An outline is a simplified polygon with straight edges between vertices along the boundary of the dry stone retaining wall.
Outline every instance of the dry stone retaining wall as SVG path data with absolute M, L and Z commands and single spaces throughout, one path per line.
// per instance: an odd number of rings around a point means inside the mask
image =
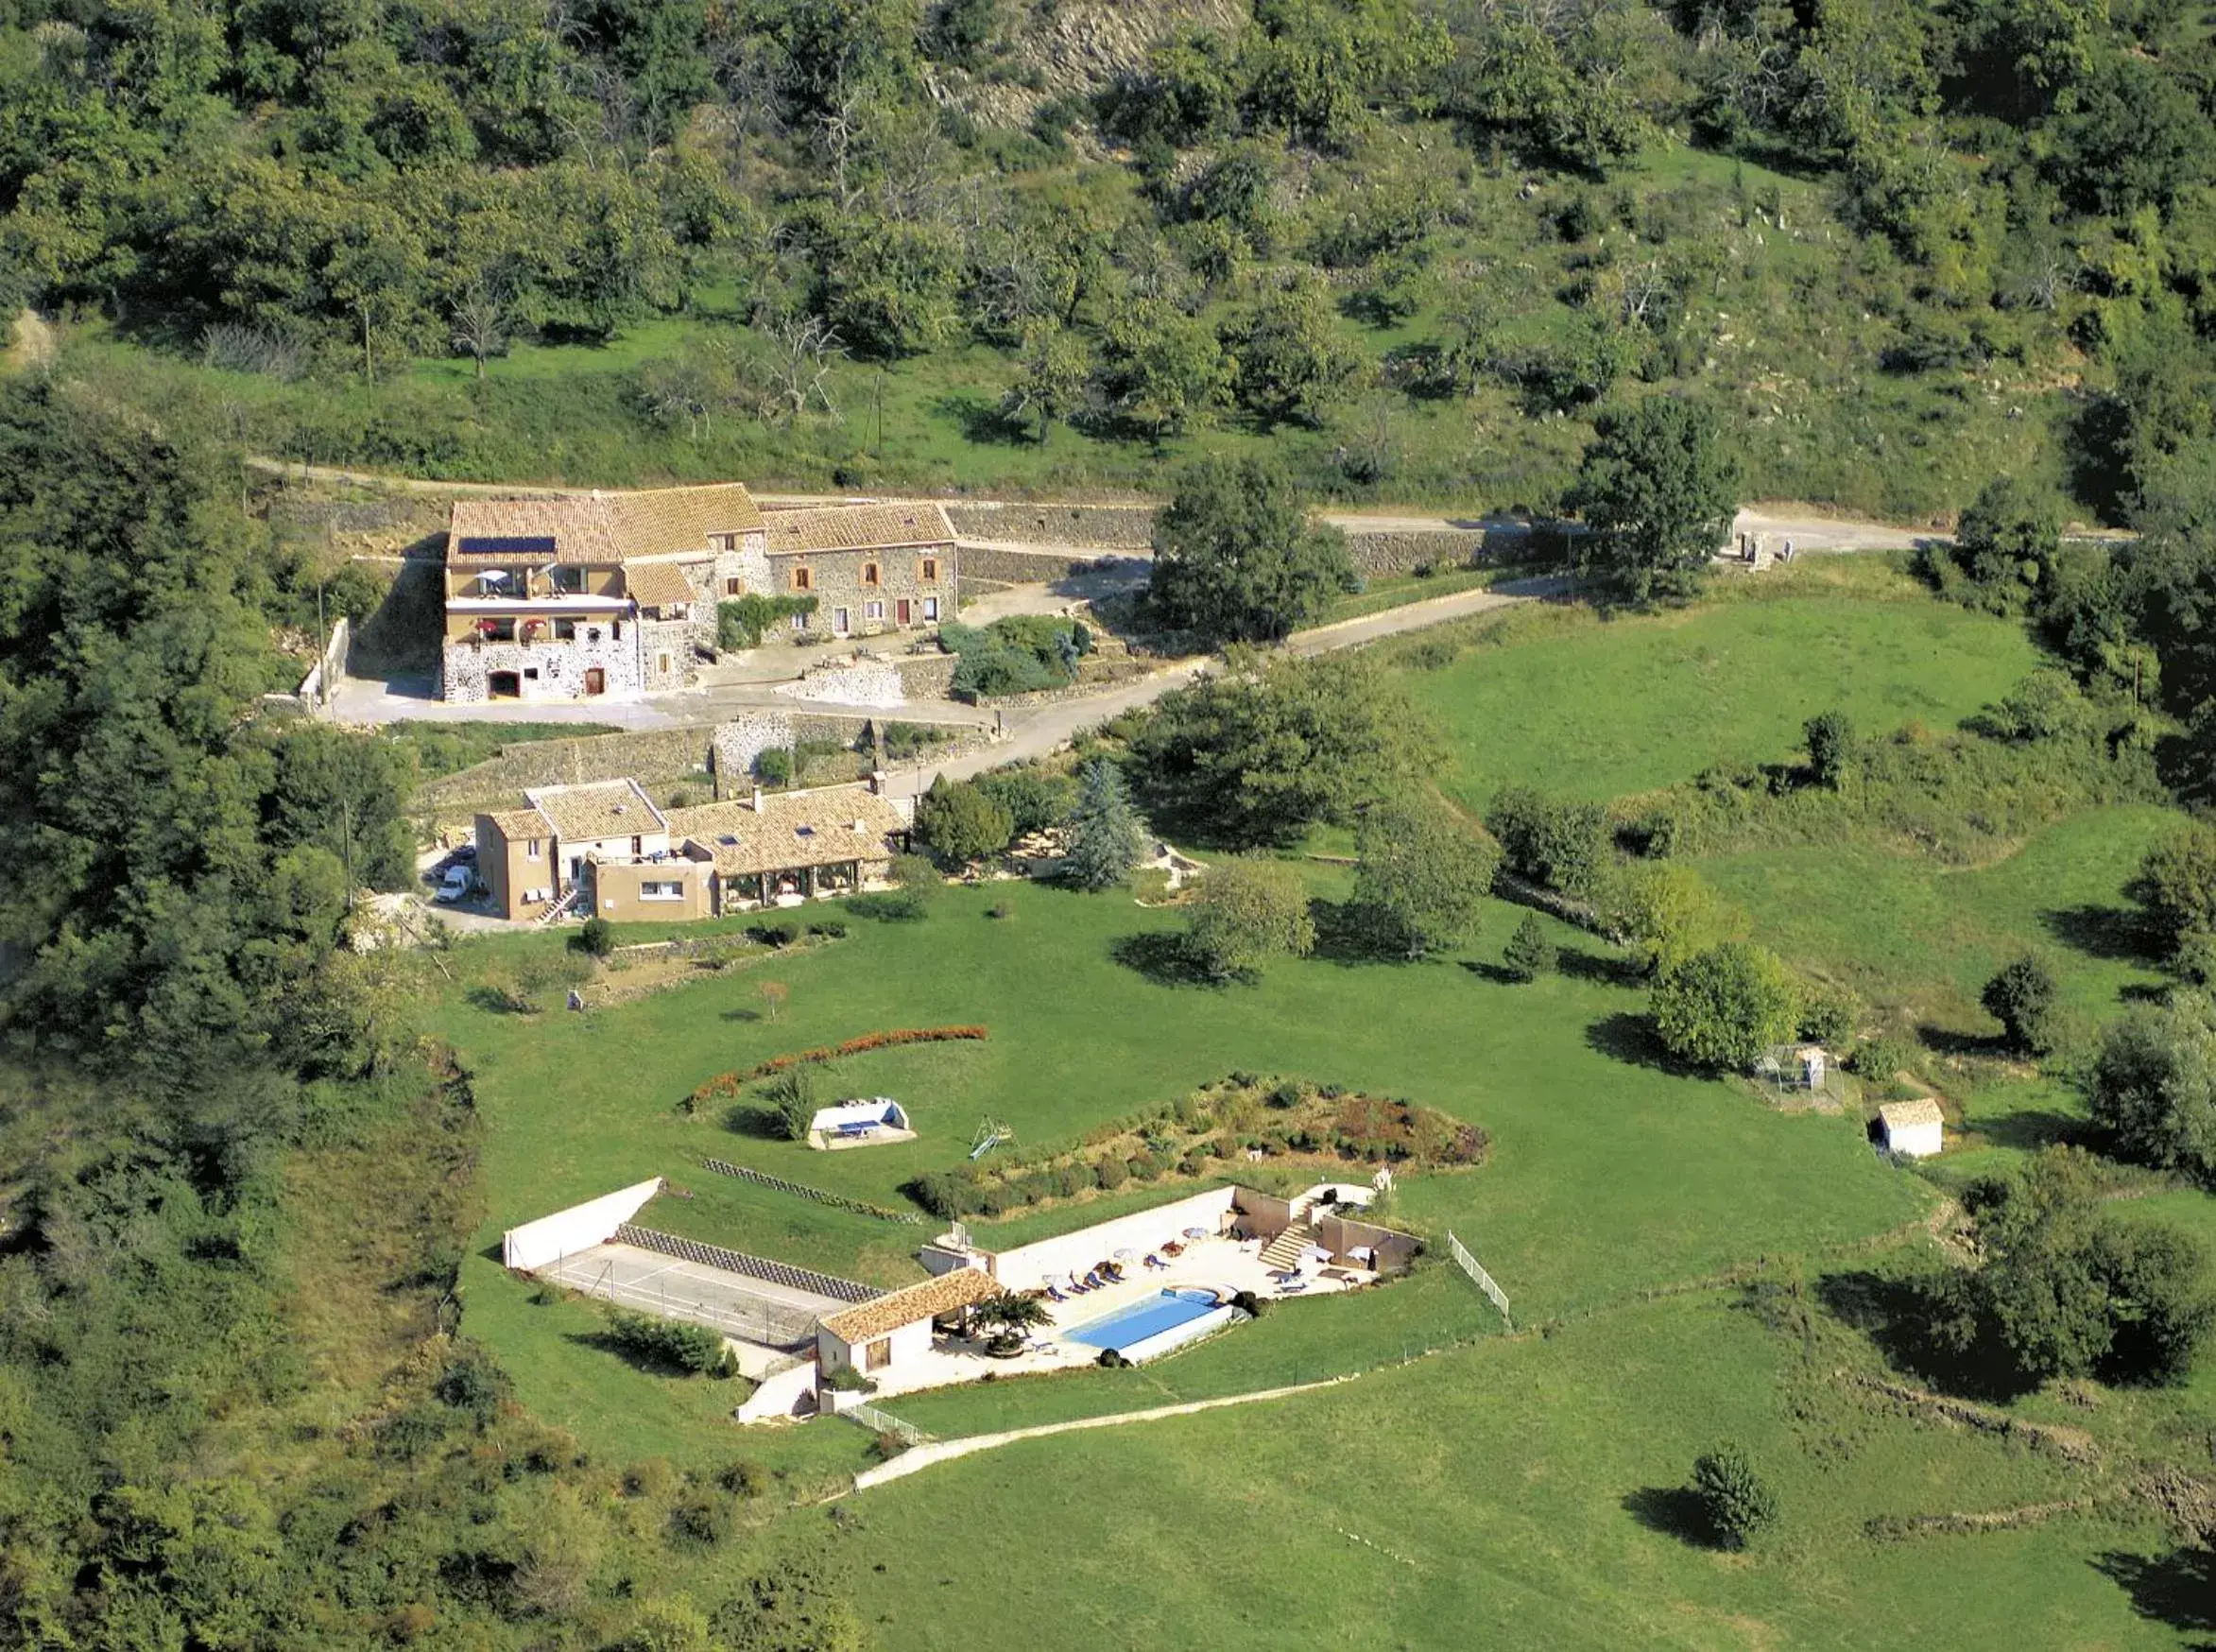
M 1151 545 L 1156 508 L 1148 505 L 1087 505 L 970 502 L 944 507 L 958 538 L 1021 542 L 1136 549 Z M 963 550 L 963 574 L 973 571 L 973 552 Z
M 1348 553 L 1358 572 L 1368 578 L 1406 575 L 1424 565 L 1438 568 L 1481 566 L 1488 560 L 1487 534 L 1483 530 L 1448 530 L 1351 533 L 1348 535 Z

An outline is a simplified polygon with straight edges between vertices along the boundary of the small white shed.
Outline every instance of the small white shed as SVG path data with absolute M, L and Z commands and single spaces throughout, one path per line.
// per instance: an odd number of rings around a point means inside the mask
M 1937 1101 L 1928 1097 L 1908 1101 L 1883 1104 L 1878 1111 L 1885 1150 L 1903 1158 L 1922 1158 L 1937 1156 L 1943 1149 L 1943 1116 Z

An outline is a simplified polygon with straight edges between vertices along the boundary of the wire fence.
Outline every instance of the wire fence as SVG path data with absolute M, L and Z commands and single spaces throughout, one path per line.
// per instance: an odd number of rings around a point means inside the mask
M 813 1341 L 818 1317 L 806 1310 L 746 1304 L 727 1295 L 712 1299 L 705 1294 L 685 1288 L 691 1282 L 684 1276 L 661 1272 L 644 1279 L 626 1277 L 611 1262 L 561 1262 L 541 1270 L 541 1274 L 567 1288 L 619 1306 L 699 1324 L 741 1340 L 775 1348 L 790 1348 Z

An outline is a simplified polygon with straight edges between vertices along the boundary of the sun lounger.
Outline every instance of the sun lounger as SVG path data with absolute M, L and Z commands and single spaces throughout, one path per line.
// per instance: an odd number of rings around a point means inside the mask
M 1310 1287 L 1306 1282 L 1299 1282 L 1286 1284 L 1280 1287 L 1280 1295 L 1297 1294 L 1305 1291 Z
M 1090 1272 L 1081 1282 L 1086 1289 L 1096 1289 L 1106 1282 L 1100 1279 L 1096 1272 Z
M 1070 1299 L 1057 1288 L 1050 1284 L 1046 1289 L 1046 1294 L 1049 1299 L 1057 1302 L 1065 1301 Z
M 1149 1268 L 1154 1269 L 1167 1270 L 1170 1265 L 1156 1255 L 1151 1253 L 1144 1258 L 1144 1265 Z

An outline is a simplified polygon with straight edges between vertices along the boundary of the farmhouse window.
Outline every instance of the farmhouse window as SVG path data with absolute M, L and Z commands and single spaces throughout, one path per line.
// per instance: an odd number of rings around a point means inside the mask
M 551 581 L 554 592 L 558 594 L 575 594 L 583 593 L 585 589 L 584 569 L 574 566 L 558 566 L 552 570 Z
M 532 838 L 527 841 L 526 859 L 537 860 L 542 858 L 541 843 L 540 839 Z
M 725 579 L 725 593 L 727 596 L 736 597 L 742 594 L 742 580 L 736 576 L 730 576 Z
M 850 628 L 850 610 L 844 606 L 834 610 L 834 632 L 845 634 Z
M 878 621 L 883 619 L 883 603 L 879 601 L 871 601 L 865 604 L 865 618 L 868 621 Z
M 811 570 L 805 566 L 796 566 L 793 571 L 793 588 L 798 591 L 807 591 L 812 589 L 812 578 Z
M 794 613 L 791 617 L 792 628 L 797 631 L 806 631 L 809 628 L 810 621 L 807 612 Z
M 865 586 L 875 587 L 881 583 L 881 574 L 879 564 L 871 561 L 864 565 L 862 582 Z
M 885 1368 L 891 1361 L 891 1342 L 889 1337 L 877 1340 L 868 1345 L 866 1352 L 866 1365 L 868 1369 L 874 1370 Z
M 926 622 L 935 623 L 939 619 L 939 605 L 937 597 L 924 597 L 922 605 L 923 617 Z
M 938 560 L 935 558 L 924 558 L 921 562 L 920 578 L 926 582 L 935 582 L 939 578 Z

